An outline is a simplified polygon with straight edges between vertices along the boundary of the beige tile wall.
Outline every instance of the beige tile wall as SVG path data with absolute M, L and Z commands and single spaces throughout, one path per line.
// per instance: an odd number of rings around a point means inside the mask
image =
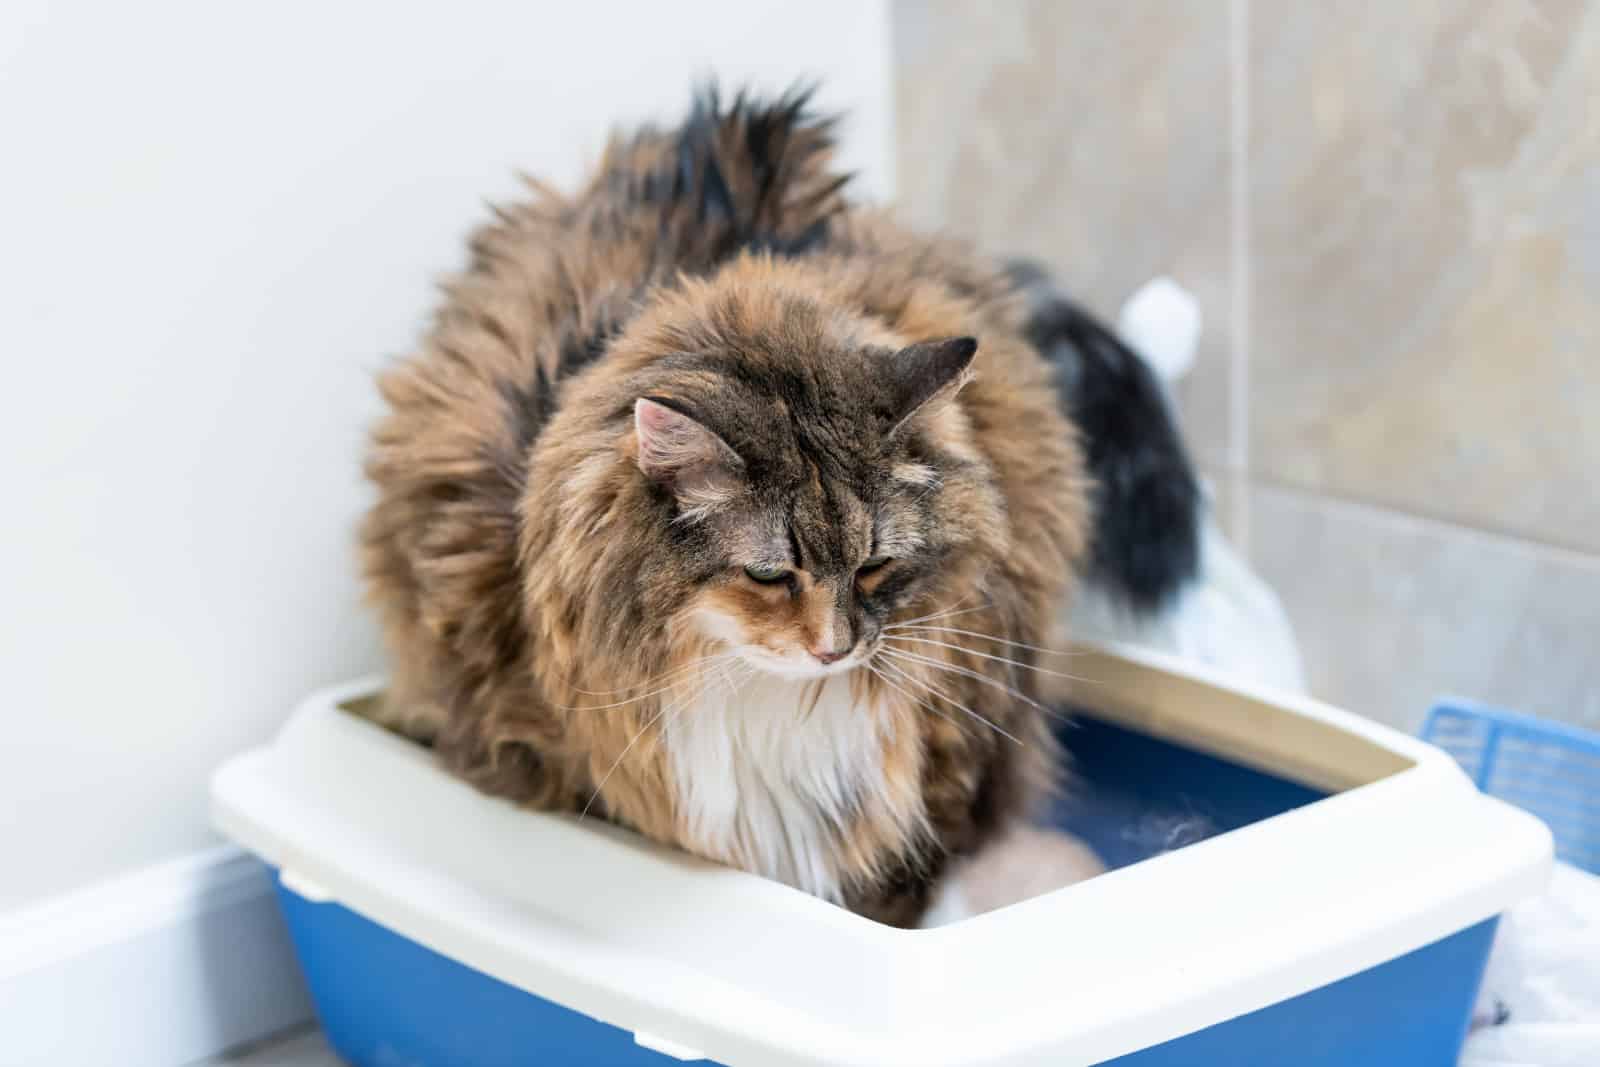
M 1001 3 L 901 1 L 895 5 L 902 208 L 913 222 L 958 231 L 993 251 L 1044 257 L 1088 303 L 1108 315 L 1146 277 L 1167 272 L 1200 296 L 1207 338 L 1181 400 L 1187 431 L 1227 505 L 1226 525 L 1283 595 L 1304 647 L 1313 689 L 1330 700 L 1410 729 L 1436 695 L 1450 692 L 1600 726 L 1600 0 L 1283 3 L 1252 0 L 1011 0 Z

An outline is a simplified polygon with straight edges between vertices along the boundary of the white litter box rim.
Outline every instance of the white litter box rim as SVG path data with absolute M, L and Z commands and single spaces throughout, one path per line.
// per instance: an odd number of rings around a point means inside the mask
M 440 770 L 426 752 L 338 708 L 382 690 L 382 678 L 366 679 L 313 694 L 271 744 L 232 759 L 213 777 L 212 818 L 222 831 L 281 870 L 285 886 L 310 899 L 331 901 L 494 978 L 637 1034 L 643 1044 L 738 1065 L 1087 1065 L 1146 1048 L 1344 978 L 1488 919 L 1542 886 L 1550 866 L 1551 837 L 1536 818 L 1477 792 L 1446 754 L 1396 731 L 1305 698 L 1238 685 L 1156 653 L 1119 646 L 1086 649 L 1098 686 L 1083 699 L 1144 730 L 1168 732 L 1161 701 L 1176 698 L 1254 710 L 1212 715 L 1234 733 L 1212 746 L 1238 758 L 1259 741 L 1263 751 L 1304 749 L 1306 729 L 1360 759 L 1389 759 L 1402 770 L 1301 808 L 991 914 L 928 931 L 884 927 L 780 884 L 684 856 L 592 819 L 530 813 L 485 796 Z

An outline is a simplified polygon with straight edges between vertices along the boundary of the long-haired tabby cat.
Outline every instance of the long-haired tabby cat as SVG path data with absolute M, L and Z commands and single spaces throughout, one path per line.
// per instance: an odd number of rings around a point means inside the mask
M 395 662 L 386 721 L 432 744 L 450 767 L 484 789 L 536 808 L 602 816 L 660 841 L 788 883 L 890 924 L 919 922 L 946 869 L 1027 820 L 1052 787 L 1060 762 L 1037 680 L 1068 665 L 1045 653 L 1071 577 L 1103 556 L 1139 491 L 1192 511 L 1192 480 L 1175 444 L 1151 462 L 1128 445 L 1090 471 L 1070 417 L 1087 391 L 1060 396 L 1037 296 L 1038 277 L 1017 279 L 962 247 L 913 235 L 844 198 L 845 178 L 829 170 L 830 125 L 809 115 L 805 93 L 723 104 L 709 91 L 679 130 L 646 129 L 614 141 L 588 185 L 571 197 L 542 186 L 472 237 L 470 267 L 454 281 L 420 352 L 382 376 L 389 413 L 375 430 L 367 469 L 379 496 L 363 527 L 364 566 Z M 1159 601 L 1194 565 L 1184 513 L 1127 567 L 1113 563 L 1134 602 Z

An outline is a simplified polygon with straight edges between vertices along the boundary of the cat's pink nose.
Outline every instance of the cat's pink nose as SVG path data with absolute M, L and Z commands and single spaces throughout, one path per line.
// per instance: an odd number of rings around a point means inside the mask
M 815 648 L 810 652 L 822 665 L 830 665 L 843 659 L 848 655 L 850 649 L 846 648 L 838 651 Z

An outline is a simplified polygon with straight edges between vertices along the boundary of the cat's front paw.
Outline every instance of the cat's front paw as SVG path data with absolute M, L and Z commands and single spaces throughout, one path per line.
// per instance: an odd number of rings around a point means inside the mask
M 975 855 L 954 865 L 939 887 L 920 925 L 925 928 L 940 926 L 1000 908 L 1100 875 L 1107 869 L 1091 848 L 1077 837 L 1057 830 L 1023 826 L 1009 830 Z

